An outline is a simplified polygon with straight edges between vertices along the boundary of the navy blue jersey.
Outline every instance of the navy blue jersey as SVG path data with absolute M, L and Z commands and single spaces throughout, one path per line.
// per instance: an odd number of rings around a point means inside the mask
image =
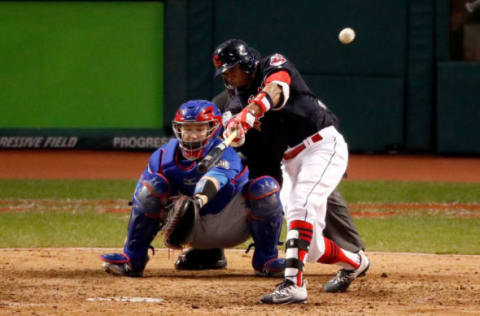
M 257 156 L 266 151 L 271 158 L 270 163 L 280 163 L 283 154 L 287 147 L 294 147 L 313 134 L 326 127 L 337 124 L 337 118 L 331 111 L 325 108 L 311 91 L 294 65 L 283 56 L 279 54 L 272 54 L 262 59 L 257 67 L 253 81 L 249 87 L 235 89 L 235 93 L 225 107 L 225 111 L 229 111 L 235 114 L 241 111 L 263 88 L 267 77 L 277 71 L 284 70 L 290 74 L 291 78 L 289 99 L 282 108 L 273 108 L 261 118 L 261 131 L 254 129 L 247 132 L 245 144 L 238 149 L 247 157 L 249 168 L 254 164 L 263 164 L 267 167 L 268 162 Z
M 174 196 L 180 193 L 185 195 L 192 196 L 196 185 L 201 177 L 210 173 L 220 172 L 228 178 L 227 183 L 218 192 L 213 199 L 206 204 L 200 211 L 200 215 L 218 213 L 223 209 L 242 188 L 248 179 L 248 169 L 243 166 L 240 158 L 233 148 L 227 148 L 218 163 L 205 174 L 197 173 L 197 161 L 193 161 L 187 160 L 182 157 L 177 138 L 173 139 L 159 148 L 151 155 L 148 166 L 150 172 L 163 175 L 168 180 L 170 187 L 170 196 Z M 222 140 L 218 138 L 213 140 L 215 146 L 219 144 Z

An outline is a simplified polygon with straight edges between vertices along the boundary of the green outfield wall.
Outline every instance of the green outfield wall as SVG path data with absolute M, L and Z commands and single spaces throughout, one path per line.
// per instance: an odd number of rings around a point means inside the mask
M 29 143 L 30 148 L 77 147 L 116 147 L 113 137 L 163 137 L 163 104 L 164 2 L 155 1 L 145 2 L 121 1 L 92 2 L 78 1 L 67 2 L 47 1 L 28 2 L 16 1 L 12 2 L 0 2 L 0 129 L 0 148 L 16 148 Z M 37 141 L 30 141 L 34 136 Z

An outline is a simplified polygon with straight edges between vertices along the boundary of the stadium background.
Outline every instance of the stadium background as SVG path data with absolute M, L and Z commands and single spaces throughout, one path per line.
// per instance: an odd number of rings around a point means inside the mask
M 341 118 L 341 128 L 353 153 L 387 153 L 391 152 L 468 155 L 480 153 L 480 101 L 476 87 L 480 79 L 480 63 L 451 61 L 449 53 L 450 1 L 446 0 L 316 1 L 165 0 L 161 1 L 72 1 L 0 2 L 0 44 L 0 148 L 77 148 L 151 150 L 159 146 L 170 134 L 169 122 L 179 104 L 193 98 L 211 98 L 223 88 L 221 82 L 213 77 L 211 54 L 217 44 L 231 37 L 242 38 L 265 54 L 277 51 L 290 58 L 298 67 L 314 91 Z M 337 38 L 338 31 L 347 26 L 357 30 L 357 39 L 350 45 L 342 45 Z

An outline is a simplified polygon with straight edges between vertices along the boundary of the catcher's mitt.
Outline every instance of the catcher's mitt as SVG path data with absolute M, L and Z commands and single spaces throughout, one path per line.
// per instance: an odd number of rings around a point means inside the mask
M 190 197 L 183 195 L 181 195 L 173 204 L 169 212 L 165 226 L 163 228 L 164 242 L 167 247 L 175 249 L 182 249 L 182 245 L 187 243 L 192 232 L 196 217 L 198 216 L 199 206 L 197 201 Z

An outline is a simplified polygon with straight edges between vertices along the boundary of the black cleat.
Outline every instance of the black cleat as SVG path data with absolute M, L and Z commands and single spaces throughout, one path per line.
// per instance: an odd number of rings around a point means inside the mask
M 227 261 L 224 255 L 224 250 L 219 248 L 213 249 L 195 249 L 191 248 L 179 256 L 175 264 L 175 268 L 178 270 L 197 270 L 220 269 L 224 269 L 227 265 Z
M 358 277 L 364 276 L 370 266 L 370 263 L 368 259 L 365 255 L 363 251 L 357 252 L 360 256 L 360 265 L 358 269 L 354 270 L 350 270 L 342 269 L 338 271 L 336 276 L 324 285 L 324 291 L 330 293 L 343 292 L 347 291 L 348 288 L 353 281 Z

